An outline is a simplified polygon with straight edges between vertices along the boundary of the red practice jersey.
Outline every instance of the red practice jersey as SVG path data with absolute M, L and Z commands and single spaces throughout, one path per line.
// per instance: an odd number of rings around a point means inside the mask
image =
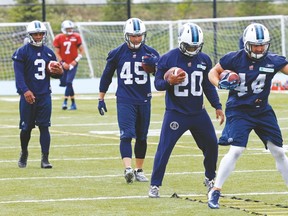
M 73 35 L 69 35 L 63 34 L 62 33 L 57 35 L 56 36 L 53 42 L 54 47 L 59 48 L 60 50 L 60 55 L 63 61 L 69 64 L 78 56 L 78 48 L 82 43 L 82 38 L 81 40 L 80 34 L 76 33 L 71 34 Z

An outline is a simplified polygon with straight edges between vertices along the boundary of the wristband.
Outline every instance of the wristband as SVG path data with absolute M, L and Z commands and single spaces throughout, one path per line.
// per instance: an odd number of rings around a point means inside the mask
M 80 55 L 79 53 L 78 55 L 75 59 L 76 62 L 79 62 L 82 57 L 81 53 Z

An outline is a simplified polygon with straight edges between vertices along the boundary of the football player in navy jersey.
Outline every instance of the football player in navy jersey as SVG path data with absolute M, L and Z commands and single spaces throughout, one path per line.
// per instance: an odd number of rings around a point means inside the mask
M 225 81 L 226 85 L 220 85 L 224 89 L 230 89 L 225 112 L 227 119 L 225 127 L 219 140 L 219 145 L 230 145 L 229 151 L 223 158 L 220 163 L 214 187 L 208 194 L 208 207 L 215 209 L 219 208 L 219 203 L 220 191 L 225 181 L 235 168 L 236 162 L 246 148 L 250 132 L 254 130 L 263 143 L 266 149 L 269 149 L 276 162 L 276 166 L 288 187 L 288 159 L 284 152 L 281 132 L 274 112 L 271 106 L 268 102 L 268 97 L 270 93 L 271 81 L 276 73 L 280 71 L 288 75 L 288 62 L 285 57 L 269 52 L 270 40 L 269 31 L 264 25 L 257 23 L 251 23 L 244 31 L 243 35 L 244 49 L 235 52 L 231 52 L 222 57 L 219 62 L 213 67 L 209 73 L 209 80 L 217 87 L 219 83 L 219 75 L 226 69 L 234 71 L 239 75 L 241 80 L 238 86 Z
M 54 53 L 51 49 L 44 45 L 45 40 L 47 36 L 47 30 L 45 26 L 42 22 L 36 20 L 28 24 L 27 28 L 27 32 L 29 39 L 29 41 L 21 47 L 16 50 L 12 57 L 14 69 L 17 92 L 20 96 L 19 110 L 20 112 L 20 121 L 19 128 L 21 129 L 20 133 L 21 151 L 18 163 L 19 168 L 24 168 L 27 166 L 28 150 L 28 144 L 31 136 L 31 132 L 35 125 L 39 126 L 40 136 L 40 142 L 42 155 L 41 164 L 41 168 L 53 168 L 48 159 L 50 144 L 50 135 L 49 130 L 51 114 L 51 96 L 50 75 L 46 71 L 46 65 L 51 61 L 56 61 L 56 57 Z M 58 63 L 57 68 L 54 72 L 60 76 L 63 72 L 62 66 Z
M 179 46 L 163 55 L 159 60 L 155 77 L 155 86 L 158 91 L 166 91 L 165 101 L 166 107 L 161 132 L 160 139 L 155 156 L 150 188 L 149 193 L 149 197 L 154 198 L 160 197 L 159 188 L 162 184 L 167 164 L 172 151 L 179 138 L 187 131 L 189 130 L 197 145 L 202 151 L 204 156 L 205 178 L 204 182 L 208 189 L 213 187 L 213 183 L 216 173 L 216 169 L 218 154 L 218 148 L 217 139 L 214 127 L 204 105 L 203 92 L 216 111 L 216 116 L 220 121 L 221 125 L 224 121 L 224 115 L 216 89 L 208 79 L 208 73 L 212 66 L 211 58 L 201 51 L 203 46 L 203 33 L 200 27 L 193 23 L 186 23 L 181 28 L 179 34 Z M 164 76 L 171 67 L 177 67 L 182 68 L 185 72 L 185 76 L 172 75 L 165 81 Z
M 156 66 L 159 56 L 158 52 L 145 44 L 146 34 L 146 28 L 143 22 L 137 18 L 132 18 L 127 20 L 124 26 L 124 35 L 125 43 L 110 51 L 107 58 L 107 63 L 100 80 L 98 109 L 100 114 L 103 115 L 107 110 L 104 98 L 107 91 L 112 81 L 112 78 L 116 70 L 118 83 L 116 94 L 117 100 L 117 109 L 118 123 L 120 131 L 120 151 L 123 162 L 125 168 L 124 175 L 127 183 L 132 183 L 134 179 L 141 182 L 145 182 L 149 181 L 142 170 L 147 148 L 147 137 L 150 120 L 151 105 L 150 101 L 152 96 L 151 91 L 150 74 L 145 72 L 142 66 L 142 57 L 147 56 L 151 57 L 146 59 L 151 65 Z M 135 169 L 132 168 L 132 138 L 136 139 L 134 148 L 135 160 Z

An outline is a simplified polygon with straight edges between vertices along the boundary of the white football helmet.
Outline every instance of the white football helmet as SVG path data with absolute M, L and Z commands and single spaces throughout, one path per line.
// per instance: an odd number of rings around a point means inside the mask
M 253 23 L 246 27 L 243 34 L 244 49 L 250 58 L 255 59 L 253 60 L 258 60 L 266 56 L 270 46 L 270 38 L 268 29 L 263 25 L 258 23 Z M 262 53 L 256 53 L 252 52 L 252 45 L 263 45 L 264 47 L 264 49 Z
M 145 43 L 146 35 L 146 28 L 142 20 L 141 20 L 137 18 L 131 18 L 126 21 L 126 22 L 123 29 L 125 42 L 126 42 L 128 46 L 134 49 L 138 49 L 141 45 Z M 141 43 L 137 44 L 133 44 L 130 40 L 129 36 L 131 36 L 132 35 L 142 35 L 142 39 Z
M 181 28 L 179 32 L 178 39 L 178 46 L 181 52 L 186 55 L 190 57 L 191 57 L 201 52 L 204 43 L 203 39 L 204 39 L 202 30 L 197 24 L 191 23 L 185 23 Z
M 47 35 L 47 30 L 44 24 L 41 22 L 37 20 L 36 20 L 29 23 L 26 30 L 28 35 L 29 41 L 29 43 L 35 46 L 43 46 L 41 45 L 45 44 Z M 37 42 L 37 41 L 34 40 L 31 34 L 33 33 L 44 33 L 42 40 Z
M 69 35 L 73 34 L 75 26 L 73 22 L 69 20 L 66 20 L 62 22 L 61 26 L 61 30 L 63 34 L 65 34 Z M 67 29 L 72 29 L 72 31 L 67 31 Z

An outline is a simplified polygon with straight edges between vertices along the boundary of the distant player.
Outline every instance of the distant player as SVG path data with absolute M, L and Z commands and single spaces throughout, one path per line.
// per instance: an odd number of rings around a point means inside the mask
M 134 179 L 141 182 L 147 182 L 148 180 L 143 171 L 143 165 L 146 154 L 147 146 L 147 139 L 148 129 L 150 124 L 151 100 L 152 95 L 151 90 L 150 74 L 145 72 L 142 66 L 142 57 L 149 56 L 146 60 L 155 68 L 159 55 L 157 51 L 145 44 L 146 34 L 146 28 L 142 20 L 136 18 L 132 18 L 127 20 L 124 26 L 124 35 L 125 43 L 110 51 L 107 58 L 107 62 L 100 81 L 98 110 L 102 116 L 107 110 L 104 100 L 105 95 L 111 83 L 115 70 L 117 74 L 118 85 L 116 93 L 117 101 L 117 109 L 118 123 L 120 130 L 120 151 L 123 163 L 125 169 L 124 174 L 127 183 L 132 183 Z M 132 138 L 136 139 L 134 150 L 136 166 L 134 171 L 132 167 Z
M 214 127 L 208 114 L 204 106 L 204 93 L 211 105 L 215 108 L 217 120 L 219 117 L 221 125 L 224 121 L 224 116 L 216 89 L 208 79 L 208 73 L 211 68 L 212 64 L 210 57 L 201 51 L 203 46 L 203 33 L 201 28 L 197 25 L 193 23 L 187 23 L 182 26 L 179 35 L 179 46 L 160 57 L 157 71 L 155 75 L 155 86 L 158 91 L 166 91 L 165 101 L 166 107 L 161 132 L 160 139 L 155 157 L 149 192 L 149 197 L 154 198 L 160 197 L 159 188 L 162 184 L 167 164 L 173 149 L 178 140 L 186 131 L 190 131 L 191 135 L 194 139 L 198 147 L 202 150 L 204 158 L 205 176 L 204 182 L 208 190 L 213 187 L 218 155 L 218 145 Z M 185 74 L 172 75 L 165 80 L 164 76 L 168 70 L 173 67 L 178 67 L 184 70 Z
M 55 48 L 55 52 L 57 59 L 61 62 L 64 69 L 64 74 L 61 79 L 60 86 L 66 87 L 64 97 L 64 101 L 61 108 L 65 111 L 68 107 L 67 102 L 70 97 L 71 101 L 70 110 L 76 110 L 77 108 L 75 101 L 75 94 L 73 86 L 73 81 L 76 75 L 79 61 L 80 61 L 84 54 L 84 48 L 82 44 L 82 40 L 79 33 L 74 32 L 75 26 L 73 22 L 69 20 L 64 20 L 61 25 L 61 29 L 62 33 L 57 35 L 54 39 L 53 44 Z
M 221 161 L 214 187 L 208 194 L 208 207 L 215 209 L 219 208 L 219 203 L 220 191 L 224 183 L 234 169 L 237 161 L 246 148 L 250 132 L 254 130 L 263 143 L 266 149 L 268 148 L 276 162 L 276 166 L 288 187 L 288 159 L 284 152 L 281 132 L 274 112 L 271 106 L 268 102 L 268 97 L 270 93 L 271 82 L 276 73 L 280 71 L 288 76 L 288 63 L 284 56 L 280 56 L 269 52 L 270 42 L 269 30 L 264 25 L 257 23 L 252 23 L 244 31 L 243 35 L 244 49 L 226 54 L 209 72 L 209 80 L 216 86 L 218 86 L 219 80 L 219 75 L 226 69 L 234 71 L 241 77 L 241 83 L 233 88 L 227 82 L 228 86 L 222 88 L 230 89 L 229 96 L 226 105 L 226 113 L 227 119 L 226 124 L 219 142 L 220 145 L 230 145 L 230 149 Z
M 27 166 L 28 150 L 28 144 L 31 136 L 31 132 L 35 125 L 39 126 L 40 136 L 40 142 L 42 155 L 41 164 L 41 168 L 53 168 L 48 159 L 50 146 L 50 135 L 49 130 L 51 115 L 51 94 L 50 77 L 46 72 L 47 64 L 51 61 L 56 61 L 56 57 L 54 53 L 51 49 L 44 45 L 47 35 L 47 30 L 45 26 L 42 22 L 36 20 L 28 24 L 27 31 L 29 41 L 21 47 L 15 51 L 12 57 L 15 75 L 17 92 L 20 96 L 20 122 L 19 127 L 21 130 L 20 134 L 21 148 L 20 157 L 18 163 L 19 168 L 24 168 Z M 60 75 L 63 73 L 62 66 L 58 64 L 56 73 Z

